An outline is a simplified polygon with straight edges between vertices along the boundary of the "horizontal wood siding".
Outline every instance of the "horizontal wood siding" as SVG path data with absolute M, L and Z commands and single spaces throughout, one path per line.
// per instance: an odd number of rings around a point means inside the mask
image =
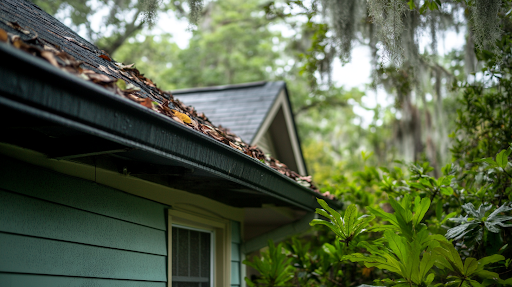
M 165 210 L 167 206 L 141 198 L 85 180 L 68 176 L 18 161 L 1 157 L 0 162 L 0 286 L 135 286 L 162 287 L 166 285 L 167 277 L 167 258 Z
M 65 175 L 32 165 L 0 156 L 0 188 L 31 196 L 99 214 L 155 228 L 166 231 L 165 212 L 162 205 L 148 200 L 143 200 L 135 196 L 129 196 L 125 193 L 90 181 Z
M 166 283 L 162 282 L 150 282 L 140 281 L 120 280 L 85 278 L 79 278 L 60 276 L 33 275 L 29 274 L 8 274 L 0 273 L 0 286 L 5 287 L 31 286 L 44 287 L 82 287 L 86 286 L 103 287 L 167 287 Z
M 165 243 L 166 235 L 164 231 L 92 213 L 18 194 L 8 192 L 0 190 L 0 226 L 0 230 L 13 233 L 94 245 L 161 255 L 166 256 L 167 252 Z

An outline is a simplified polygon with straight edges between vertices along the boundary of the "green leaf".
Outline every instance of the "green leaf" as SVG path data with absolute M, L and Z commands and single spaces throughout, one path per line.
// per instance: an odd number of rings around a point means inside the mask
M 454 192 L 452 188 L 450 187 L 443 187 L 441 188 L 440 189 L 441 193 L 444 195 L 450 196 L 453 195 Z
M 496 162 L 498 166 L 504 169 L 507 166 L 508 162 L 507 150 L 503 150 L 497 154 L 496 158 Z
M 126 90 L 126 82 L 122 79 L 118 79 L 116 83 L 116 85 L 120 88 L 118 89 L 125 90 Z
M 464 273 L 464 275 L 469 277 L 470 276 L 477 270 L 478 266 L 479 265 L 477 260 L 474 258 L 470 257 L 465 260 L 465 261 L 463 269 Z
M 509 279 L 499 281 L 499 283 L 507 285 L 512 285 L 512 278 L 507 278 Z
M 472 161 L 476 163 L 480 163 L 482 162 L 488 164 L 488 166 L 489 168 L 498 167 L 498 164 L 491 158 L 481 158 L 483 159 Z
M 440 221 L 442 220 L 443 208 L 443 201 L 439 200 L 436 205 L 436 206 L 435 212 L 437 220 Z
M 505 260 L 505 257 L 503 255 L 495 254 L 493 255 L 482 258 L 479 260 L 478 261 L 479 267 L 481 267 L 483 269 L 484 266 L 490 264 L 504 260 Z
M 410 8 L 410 10 L 414 10 L 415 9 L 415 5 L 414 0 L 410 0 L 408 3 L 408 4 Z
M 420 223 L 424 216 L 427 211 L 429 210 L 430 204 L 431 203 L 429 198 L 423 198 L 419 204 L 415 204 L 414 211 L 413 220 L 412 218 L 413 224 L 413 226 L 417 226 Z M 415 198 L 419 200 L 419 196 Z
M 475 271 L 475 275 L 479 276 L 479 277 L 488 279 L 492 279 L 494 280 L 499 279 L 499 274 L 486 270 L 481 270 L 476 272 Z
M 477 281 L 470 279 L 466 282 L 468 282 L 472 285 L 470 286 L 479 287 L 485 287 Z
M 317 208 L 315 212 L 327 218 L 331 219 L 331 222 L 319 219 L 315 219 L 310 222 L 310 226 L 319 225 L 324 225 L 331 229 L 339 238 L 342 241 L 348 245 L 351 240 L 365 229 L 375 217 L 373 216 L 364 215 L 358 218 L 357 215 L 357 208 L 355 204 L 350 205 L 345 212 L 344 218 L 336 211 L 328 206 L 328 205 L 323 199 L 317 199 L 318 202 L 325 210 Z

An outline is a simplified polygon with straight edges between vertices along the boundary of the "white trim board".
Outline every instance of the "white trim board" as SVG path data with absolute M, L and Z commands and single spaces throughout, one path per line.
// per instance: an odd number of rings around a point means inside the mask
M 282 109 L 285 118 L 285 122 L 288 132 L 294 158 L 298 169 L 297 172 L 302 175 L 306 175 L 306 169 L 303 160 L 298 140 L 298 136 L 296 133 L 293 123 L 292 113 L 288 104 L 287 97 L 285 90 L 286 89 L 282 89 L 273 104 L 270 110 L 267 114 L 264 121 L 259 128 L 251 143 L 251 145 L 258 143 L 269 129 L 279 110 Z

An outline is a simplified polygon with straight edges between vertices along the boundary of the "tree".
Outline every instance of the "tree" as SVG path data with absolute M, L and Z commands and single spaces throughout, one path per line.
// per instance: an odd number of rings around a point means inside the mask
M 77 30 L 84 29 L 88 39 L 90 41 L 111 55 L 129 39 L 145 28 L 152 27 L 157 19 L 159 12 L 171 10 L 175 10 L 180 17 L 188 16 L 193 26 L 202 12 L 203 0 L 176 1 L 148 0 L 113 0 L 115 1 L 103 0 L 94 1 L 88 0 L 30 0 L 51 15 L 60 16 L 60 20 L 71 19 L 71 26 Z M 108 15 L 102 17 L 102 21 L 96 26 L 91 25 L 91 18 L 99 11 L 108 11 Z M 185 3 L 189 11 L 185 12 Z
M 193 36 L 187 48 L 179 49 L 170 37 L 160 36 L 161 40 L 156 42 L 154 36 L 147 36 L 141 44 L 135 38 L 113 55 L 118 61 L 134 63 L 141 63 L 150 77 L 157 79 L 161 86 L 167 89 L 186 88 L 240 83 L 267 80 L 273 79 L 277 69 L 280 65 L 276 62 L 280 55 L 278 50 L 274 49 L 272 43 L 280 38 L 280 33 L 269 31 L 268 20 L 254 12 L 258 10 L 259 1 L 253 0 L 241 2 L 232 0 L 225 0 L 217 2 L 210 2 L 205 8 L 206 14 L 198 21 L 199 29 L 193 32 Z

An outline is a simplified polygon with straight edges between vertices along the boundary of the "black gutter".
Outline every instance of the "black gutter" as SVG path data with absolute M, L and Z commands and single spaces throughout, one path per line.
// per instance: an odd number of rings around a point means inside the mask
M 180 161 L 246 187 L 280 199 L 307 210 L 312 210 L 318 206 L 314 197 L 325 198 L 256 160 L 203 134 L 199 133 L 147 108 L 111 93 L 101 87 L 60 70 L 41 59 L 37 58 L 3 43 L 0 43 L 0 85 L 0 105 L 23 112 L 113 141 L 131 147 L 157 154 L 161 157 Z M 334 207 L 341 207 L 337 202 L 326 199 Z

